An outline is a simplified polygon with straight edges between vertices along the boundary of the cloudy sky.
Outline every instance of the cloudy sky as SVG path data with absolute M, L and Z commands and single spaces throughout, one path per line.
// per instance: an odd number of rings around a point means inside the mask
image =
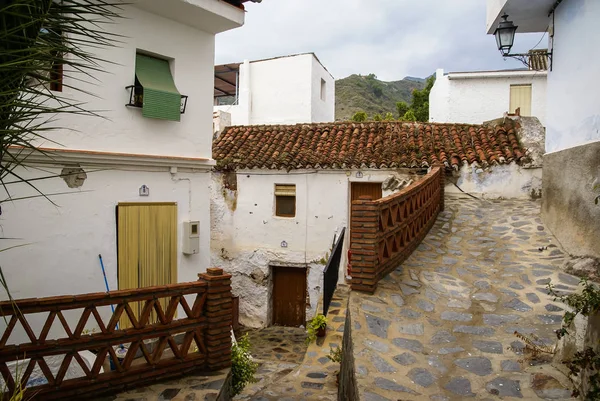
M 437 67 L 448 71 L 492 70 L 524 67 L 520 62 L 510 59 L 504 60 L 497 51 L 494 36 L 485 34 L 486 14 L 486 0 L 263 0 L 260 4 L 246 3 L 246 22 L 243 27 L 217 35 L 216 52 L 216 64 L 266 58 L 305 52 L 315 52 L 321 61 L 337 79 L 342 78 L 354 73 L 366 74 L 374 73 L 382 80 L 399 80 L 406 76 L 424 77 L 433 73 Z M 513 52 L 525 52 L 542 39 L 542 34 L 518 34 Z M 545 47 L 547 42 L 545 36 L 538 47 Z

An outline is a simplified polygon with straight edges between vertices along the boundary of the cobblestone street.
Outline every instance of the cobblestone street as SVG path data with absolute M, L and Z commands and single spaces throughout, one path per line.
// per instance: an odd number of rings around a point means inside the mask
M 546 284 L 551 280 L 560 291 L 569 292 L 575 289 L 579 280 L 558 270 L 564 259 L 563 253 L 543 225 L 539 215 L 540 201 L 480 201 L 469 198 L 447 197 L 446 208 L 420 246 L 402 266 L 382 280 L 374 296 L 352 292 L 350 303 L 353 321 L 353 337 L 357 371 L 356 376 L 362 401 L 400 400 L 458 400 L 468 396 L 477 399 L 501 399 L 508 397 L 531 399 L 569 399 L 568 379 L 549 364 L 550 356 L 530 361 L 523 352 L 524 344 L 513 333 L 533 334 L 546 344 L 553 346 L 557 340 L 553 331 L 560 326 L 564 306 L 555 302 L 547 295 Z

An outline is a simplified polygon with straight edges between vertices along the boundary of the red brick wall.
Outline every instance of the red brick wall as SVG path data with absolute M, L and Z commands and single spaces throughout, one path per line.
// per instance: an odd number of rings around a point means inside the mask
M 435 167 L 426 177 L 397 193 L 378 200 L 360 199 L 352 202 L 351 211 L 351 228 L 350 247 L 352 251 L 351 262 L 352 289 L 372 293 L 376 290 L 378 281 L 406 260 L 425 236 L 435 221 L 439 212 L 444 208 L 443 191 L 444 176 L 442 168 Z

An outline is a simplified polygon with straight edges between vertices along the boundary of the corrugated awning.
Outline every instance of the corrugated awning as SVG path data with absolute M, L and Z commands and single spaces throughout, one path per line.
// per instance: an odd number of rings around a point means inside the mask
M 153 118 L 176 121 L 180 121 L 181 95 L 175 85 L 171 72 L 168 61 L 141 54 L 136 54 L 136 77 L 143 88 L 143 116 Z

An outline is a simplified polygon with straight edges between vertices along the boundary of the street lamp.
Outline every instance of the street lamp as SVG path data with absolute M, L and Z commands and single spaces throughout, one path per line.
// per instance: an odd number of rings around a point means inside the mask
M 509 56 L 510 51 L 514 43 L 514 38 L 518 27 L 513 24 L 513 22 L 508 20 L 508 16 L 509 15 L 505 14 L 502 16 L 502 20 L 499 24 L 494 34 L 496 38 L 497 45 L 503 56 Z
M 511 54 L 510 51 L 513 46 L 516 32 L 518 27 L 514 25 L 513 21 L 508 20 L 508 15 L 504 14 L 494 33 L 498 49 L 501 53 L 503 57 L 511 57 L 517 59 L 530 68 L 532 67 L 530 63 L 530 58 L 533 54 L 537 57 L 543 56 L 548 57 L 551 71 L 552 69 L 552 50 L 550 52 L 538 49 L 532 50 L 528 53 Z

